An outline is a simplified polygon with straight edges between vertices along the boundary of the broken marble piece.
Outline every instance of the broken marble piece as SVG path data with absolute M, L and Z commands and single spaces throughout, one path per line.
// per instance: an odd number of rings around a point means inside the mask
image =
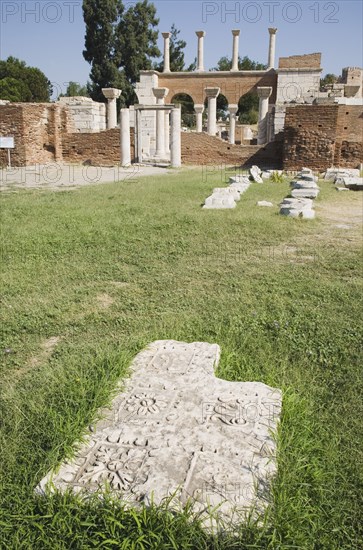
M 257 201 L 257 206 L 266 207 L 273 207 L 273 203 L 272 203 L 268 201 Z
M 203 208 L 206 209 L 226 209 L 235 208 L 236 204 L 232 194 L 214 193 L 208 197 L 205 201 Z
M 170 340 L 155 341 L 136 356 L 131 366 L 131 375 L 114 399 L 109 409 L 102 411 L 103 418 L 97 423 L 72 460 L 65 461 L 57 470 L 49 472 L 38 485 L 37 492 L 43 494 L 48 490 L 71 490 L 88 494 L 108 487 L 130 506 L 153 503 L 158 504 L 166 497 L 173 495 L 182 507 L 190 499 L 194 502 L 195 510 L 206 514 L 206 506 L 218 506 L 217 514 L 221 518 L 231 520 L 235 511 L 242 514 L 251 510 L 262 511 L 268 503 L 270 482 L 276 471 L 276 446 L 273 436 L 280 418 L 281 406 L 281 391 L 259 382 L 232 382 L 219 379 L 214 374 L 220 355 L 220 346 L 203 342 L 187 343 Z
M 240 192 L 238 188 L 229 186 L 230 187 L 222 188 L 214 188 L 213 191 L 213 195 L 217 194 L 226 195 L 231 195 L 235 201 L 239 201 L 240 199 Z
M 247 176 L 239 175 L 234 175 L 236 176 L 229 177 L 229 183 L 233 184 L 234 183 L 238 183 L 250 185 L 251 182 Z
M 313 201 L 308 198 L 285 198 L 280 205 L 280 214 L 290 217 L 299 218 L 313 219 L 315 216 L 315 212 L 313 209 Z
M 296 188 L 291 191 L 291 196 L 294 198 L 309 198 L 313 199 L 317 197 L 319 193 L 319 189 L 317 188 Z
M 290 182 L 290 186 L 294 189 L 309 189 L 313 188 L 316 189 L 320 189 L 315 181 L 308 181 L 304 179 L 297 179 L 299 180 L 294 180 Z
M 363 178 L 361 177 L 344 177 L 343 180 L 345 187 L 351 190 L 363 190 Z
M 262 171 L 260 170 L 258 166 L 254 165 L 249 170 L 251 176 L 253 180 L 254 181 L 258 183 L 263 183 L 263 180 L 261 176 Z

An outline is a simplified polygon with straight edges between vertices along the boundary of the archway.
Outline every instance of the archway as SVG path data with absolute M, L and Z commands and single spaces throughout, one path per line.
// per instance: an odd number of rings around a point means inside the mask
M 195 128 L 195 119 L 194 102 L 192 98 L 189 94 L 183 93 L 177 93 L 171 98 L 171 103 L 176 104 L 181 104 L 181 116 L 182 126 L 189 128 Z

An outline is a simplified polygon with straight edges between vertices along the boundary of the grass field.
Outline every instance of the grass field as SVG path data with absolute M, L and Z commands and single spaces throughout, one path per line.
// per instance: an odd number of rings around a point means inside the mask
M 2 353 L 0 419 L 1 486 L 0 549 L 209 549 L 361 549 L 363 540 L 362 391 L 361 353 L 362 303 L 361 225 L 357 223 L 362 204 L 361 193 L 336 193 L 331 183 L 321 182 L 322 192 L 316 203 L 317 219 L 312 221 L 288 219 L 278 215 L 278 208 L 257 208 L 256 200 L 269 200 L 277 204 L 288 193 L 288 182 L 252 184 L 234 210 L 206 211 L 199 207 L 214 186 L 223 186 L 227 173 L 187 170 L 166 176 L 101 185 L 70 191 L 8 191 L 1 196 L 2 292 Z M 191 509 L 176 515 L 170 506 L 128 511 L 110 496 L 84 502 L 69 494 L 43 498 L 34 495 L 34 487 L 49 469 L 71 454 L 73 445 L 94 417 L 97 409 L 109 401 L 117 380 L 125 374 L 133 356 L 151 341 L 166 339 L 217 342 L 223 351 L 217 375 L 232 381 L 260 381 L 284 390 L 283 413 L 278 436 L 278 475 L 273 485 L 272 502 L 263 519 L 234 527 L 233 532 L 214 535 L 203 532 Z

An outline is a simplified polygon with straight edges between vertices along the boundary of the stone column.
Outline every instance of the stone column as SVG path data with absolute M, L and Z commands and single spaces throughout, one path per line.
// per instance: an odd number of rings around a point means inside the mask
M 235 144 L 235 138 L 236 118 L 236 114 L 238 109 L 238 105 L 236 104 L 229 104 L 228 109 L 230 114 L 229 121 L 229 143 L 231 144 Z
M 130 114 L 128 108 L 124 108 L 120 110 L 120 135 L 121 157 L 121 166 L 127 166 L 131 164 L 131 156 L 130 133 Z
M 259 99 L 259 107 L 258 126 L 258 130 L 257 145 L 264 145 L 267 141 L 267 119 L 269 99 L 271 95 L 272 91 L 272 87 L 257 87 L 257 92 Z
M 170 110 L 166 111 L 164 111 L 164 122 L 165 126 L 164 130 L 165 146 L 165 151 L 166 155 L 168 155 L 170 151 L 170 126 L 169 122 L 170 116 Z
M 181 166 L 181 107 L 174 107 L 171 111 L 171 149 L 170 153 L 171 167 L 177 168 Z
M 113 88 L 103 88 L 102 91 L 103 95 L 107 98 L 108 102 L 107 107 L 107 129 L 113 128 L 117 126 L 117 98 L 119 98 L 121 94 L 121 90 Z
M 201 133 L 203 130 L 203 120 L 202 116 L 204 111 L 204 105 L 202 104 L 195 104 L 194 106 L 194 110 L 196 114 L 196 132 Z
M 163 110 L 157 110 L 156 115 L 156 148 L 155 157 L 161 158 L 165 157 L 165 115 Z M 157 105 L 164 105 L 164 99 L 169 91 L 167 88 L 152 88 L 153 93 L 156 98 Z
M 268 28 L 269 34 L 270 35 L 269 40 L 269 44 L 268 65 L 268 69 L 274 68 L 275 64 L 275 46 L 276 38 L 277 28 Z
M 198 38 L 198 47 L 197 64 L 197 68 L 196 70 L 200 72 L 204 71 L 204 41 L 205 31 L 196 31 L 196 34 Z
M 238 71 L 238 60 L 239 40 L 240 30 L 232 30 L 233 40 L 233 47 L 232 62 L 232 66 L 231 71 Z
M 164 60 L 163 71 L 164 73 L 169 72 L 170 72 L 170 39 L 171 33 L 169 32 L 163 32 L 162 35 L 164 39 Z
M 206 87 L 205 90 L 208 100 L 208 134 L 214 136 L 216 135 L 216 129 L 217 131 L 216 122 L 216 117 L 217 97 L 220 91 L 220 88 L 212 87 Z

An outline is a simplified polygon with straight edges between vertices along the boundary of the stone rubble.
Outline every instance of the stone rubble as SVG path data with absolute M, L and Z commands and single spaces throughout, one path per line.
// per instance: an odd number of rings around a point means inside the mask
M 264 207 L 273 207 L 273 203 L 272 203 L 268 201 L 259 201 L 255 204 L 257 204 L 257 206 Z
M 315 216 L 315 212 L 313 208 L 313 201 L 319 194 L 320 190 L 317 184 L 318 178 L 314 176 L 312 170 L 308 168 L 303 168 L 297 175 L 296 179 L 290 182 L 292 189 L 290 194 L 292 198 L 285 198 L 280 205 L 280 214 L 283 215 L 296 218 L 296 217 L 308 219 L 313 219 Z
M 194 510 L 201 513 L 206 529 L 217 525 L 208 514 L 208 506 L 217 509 L 213 516 L 227 521 L 239 519 L 234 513 L 262 512 L 268 504 L 271 479 L 277 472 L 275 434 L 280 417 L 282 397 L 281 391 L 259 382 L 231 382 L 217 378 L 214 373 L 220 357 L 219 345 L 203 342 L 187 343 L 170 340 L 155 341 L 136 356 L 131 366 L 131 377 L 124 382 L 109 408 L 101 412 L 101 418 L 84 439 L 74 458 L 65 462 L 44 477 L 36 488 L 36 492 L 43 495 L 48 491 L 69 489 L 84 496 L 108 488 L 130 507 L 152 503 L 159 504 L 166 498 L 174 494 L 174 501 L 182 508 L 189 499 L 194 503 Z
M 229 178 L 229 185 L 224 188 L 214 188 L 212 194 L 205 201 L 202 209 L 224 209 L 235 208 L 236 202 L 240 200 L 240 196 L 248 189 L 251 184 L 251 182 L 248 177 L 241 175 L 237 175 Z
M 250 168 L 250 174 L 253 180 L 254 181 L 258 183 L 263 183 L 263 180 L 261 176 L 262 172 L 262 171 L 258 166 L 254 165 Z

